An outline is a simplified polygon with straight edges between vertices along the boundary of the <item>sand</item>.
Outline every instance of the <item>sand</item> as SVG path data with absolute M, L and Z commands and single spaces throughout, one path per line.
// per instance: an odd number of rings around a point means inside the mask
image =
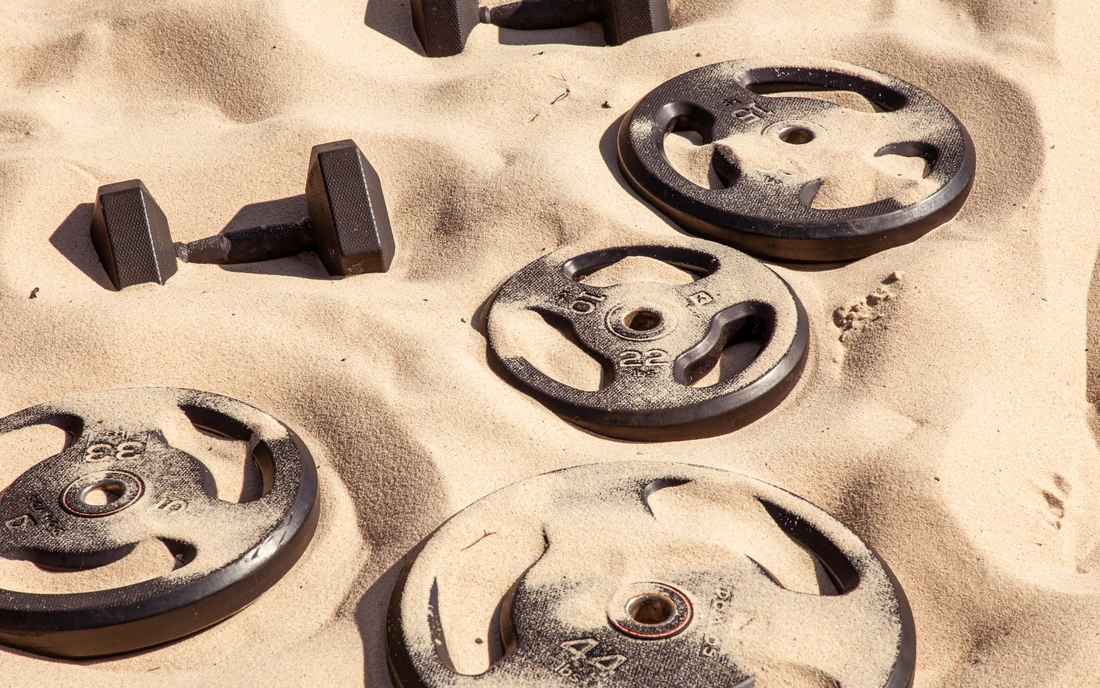
M 1097 415 L 1100 327 L 1095 191 L 1100 87 L 1094 45 L 1100 10 L 1091 0 L 849 0 L 681 0 L 672 5 L 673 31 L 606 49 L 596 24 L 530 35 L 477 26 L 462 55 L 428 60 L 419 52 L 406 3 L 398 0 L 281 2 L 0 1 L 0 415 L 85 390 L 145 384 L 199 388 L 244 400 L 278 417 L 300 434 L 319 462 L 324 511 L 312 547 L 282 582 L 237 616 L 187 640 L 129 657 L 74 663 L 0 649 L 0 685 L 39 685 L 351 685 L 386 686 L 383 613 L 403 555 L 446 517 L 492 491 L 537 473 L 584 463 L 640 458 L 679 461 L 735 470 L 792 491 L 838 517 L 888 560 L 911 601 L 918 634 L 917 686 L 1100 685 L 1100 481 Z M 930 91 L 967 125 L 979 153 L 975 188 L 957 218 L 917 241 L 845 266 L 776 269 L 803 300 L 813 332 L 807 369 L 791 396 L 771 414 L 732 435 L 670 444 L 635 444 L 604 439 L 565 424 L 490 368 L 480 321 L 488 297 L 516 270 L 552 249 L 674 239 L 679 231 L 629 191 L 613 159 L 620 115 L 649 90 L 682 71 L 722 60 L 783 55 L 843 60 L 889 73 Z M 190 241 L 251 220 L 299 219 L 310 146 L 347 137 L 357 141 L 381 177 L 398 246 L 387 274 L 330 280 L 313 254 L 250 266 L 183 265 L 169 283 L 112 291 L 86 231 L 96 187 L 140 176 L 166 212 L 176 241 Z M 1 472 L 6 480 L 56 450 L 50 437 L 4 442 Z M 875 315 L 850 328 L 848 316 L 860 302 Z

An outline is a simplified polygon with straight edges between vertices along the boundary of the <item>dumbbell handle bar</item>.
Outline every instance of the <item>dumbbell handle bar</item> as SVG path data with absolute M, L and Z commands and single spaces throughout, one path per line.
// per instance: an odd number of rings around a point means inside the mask
M 232 264 L 264 261 L 291 256 L 313 248 L 314 245 L 309 218 L 304 218 L 298 222 L 237 229 L 188 243 L 175 243 L 177 257 L 182 261 L 191 263 Z
M 601 22 L 601 14 L 597 0 L 520 0 L 495 7 L 482 6 L 479 10 L 479 19 L 481 23 L 491 24 L 505 28 L 519 30 L 536 30 L 560 28 L 574 26 L 590 21 Z

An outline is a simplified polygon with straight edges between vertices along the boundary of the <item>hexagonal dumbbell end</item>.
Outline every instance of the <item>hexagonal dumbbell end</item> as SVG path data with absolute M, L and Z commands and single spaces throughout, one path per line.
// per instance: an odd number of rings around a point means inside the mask
M 670 20 L 667 0 L 599 0 L 603 28 L 606 44 L 615 46 L 644 35 L 670 30 Z
M 410 0 L 414 29 L 428 57 L 442 57 L 451 56 L 462 52 L 468 36 L 478 22 L 478 0 Z
M 143 183 L 137 179 L 103 186 L 98 189 L 91 224 L 91 238 L 97 253 L 113 285 L 119 290 L 135 284 L 154 282 L 163 285 L 177 270 L 176 256 L 166 217 Z
M 345 140 L 313 146 L 306 185 L 306 196 L 315 251 L 331 275 L 346 275 L 387 271 L 394 255 L 395 245 L 378 175 L 353 140 Z

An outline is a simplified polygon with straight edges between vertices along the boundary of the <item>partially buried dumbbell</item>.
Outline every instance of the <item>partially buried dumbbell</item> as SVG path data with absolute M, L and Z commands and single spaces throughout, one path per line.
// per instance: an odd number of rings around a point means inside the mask
M 235 264 L 277 259 L 309 250 L 316 252 L 329 274 L 343 276 L 388 270 L 396 249 L 378 175 L 353 140 L 347 140 L 313 146 L 306 183 L 307 217 L 298 222 L 236 229 L 188 243 L 172 244 L 166 217 L 140 179 L 99 188 L 92 224 L 92 240 L 110 279 L 117 289 L 144 282 L 164 283 L 176 270 L 176 258 L 191 263 Z
M 591 21 L 602 22 L 605 40 L 608 45 L 620 45 L 639 36 L 670 30 L 670 24 L 667 0 L 520 0 L 494 7 L 478 6 L 477 0 L 411 0 L 414 29 L 428 57 L 454 56 L 462 51 L 469 34 L 479 22 L 517 30 L 535 30 L 568 27 Z

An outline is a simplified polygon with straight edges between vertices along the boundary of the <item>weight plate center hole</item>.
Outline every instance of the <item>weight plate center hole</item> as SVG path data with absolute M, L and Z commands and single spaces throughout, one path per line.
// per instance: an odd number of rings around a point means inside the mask
M 626 595 L 620 598 L 609 611 L 609 619 L 613 627 L 629 637 L 641 640 L 657 640 L 673 636 L 684 630 L 691 622 L 693 613 L 691 602 L 682 592 L 666 584 L 650 582 L 631 585 Z
M 637 623 L 649 626 L 654 626 L 664 624 L 673 616 L 675 609 L 672 601 L 660 594 L 652 593 L 635 596 L 627 603 L 626 610 L 628 615 Z
M 658 328 L 662 325 L 664 320 L 660 314 L 651 310 L 639 309 L 627 313 L 622 319 L 624 326 L 633 331 L 641 333 L 648 332 Z
M 806 127 L 797 125 L 783 127 L 778 133 L 778 138 L 784 142 L 793 145 L 803 145 L 812 142 L 816 137 L 815 133 Z
M 69 485 L 61 495 L 61 505 L 73 515 L 88 517 L 98 517 L 111 515 L 125 508 L 140 499 L 144 492 L 144 485 L 139 477 L 126 471 L 111 470 L 97 472 L 83 476 Z
M 79 501 L 88 506 L 96 507 L 105 506 L 113 503 L 125 496 L 126 487 L 123 483 L 112 480 L 101 480 L 82 489 L 78 496 Z

